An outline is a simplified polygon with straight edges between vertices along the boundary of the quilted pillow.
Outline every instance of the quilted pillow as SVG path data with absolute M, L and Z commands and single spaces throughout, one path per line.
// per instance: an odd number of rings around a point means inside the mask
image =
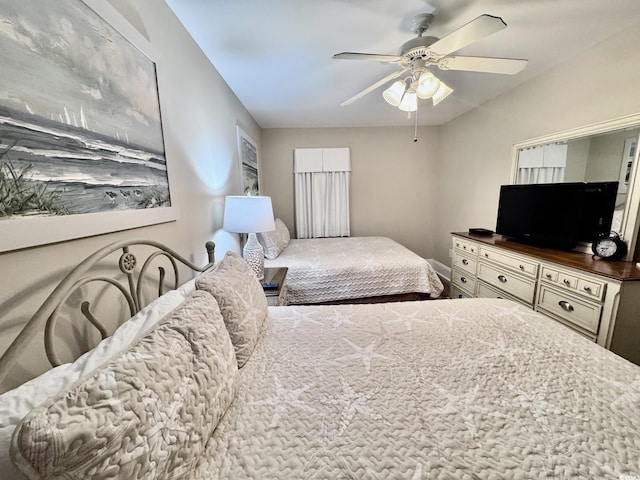
M 268 259 L 276 259 L 282 251 L 290 242 L 290 232 L 284 223 L 278 218 L 275 221 L 275 230 L 257 234 L 258 240 L 264 250 L 264 256 Z
M 212 270 L 201 275 L 196 280 L 196 287 L 212 294 L 216 299 L 220 307 L 224 321 L 235 349 L 238 366 L 242 367 L 249 358 L 257 342 L 261 327 L 267 315 L 268 310 L 266 297 L 259 282 L 244 260 L 236 252 L 227 252 L 223 258 Z
M 80 380 L 67 391 L 57 395 L 29 413 L 20 423 L 12 438 L 11 454 L 14 462 L 29 478 L 101 478 L 172 479 L 191 478 L 210 435 L 234 398 L 236 389 L 237 366 L 234 351 L 215 300 L 206 292 L 195 292 L 172 315 L 118 356 Z
M 0 471 L 13 480 L 23 480 L 27 478 L 16 470 L 9 453 L 12 436 L 20 420 L 36 407 L 51 397 L 62 391 L 66 391 L 82 377 L 119 354 L 156 325 L 161 322 L 195 290 L 195 278 L 184 284 L 176 290 L 170 290 L 152 302 L 131 318 L 118 327 L 112 335 L 103 340 L 96 346 L 71 363 L 64 364 L 54 368 L 12 390 L 0 395 Z

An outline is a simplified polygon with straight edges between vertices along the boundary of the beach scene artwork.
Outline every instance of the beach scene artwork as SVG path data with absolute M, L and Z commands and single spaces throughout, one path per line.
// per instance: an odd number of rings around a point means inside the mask
M 171 206 L 156 78 L 155 63 L 80 0 L 60 0 L 44 2 L 17 0 L 0 0 L 0 147 L 0 225 L 13 219 L 26 217 L 70 215 L 167 207 Z
M 258 164 L 258 156 L 257 147 L 254 141 L 239 127 L 237 127 L 238 139 L 238 151 L 242 171 L 243 185 L 243 190 L 245 195 L 249 194 L 253 196 L 259 195 Z

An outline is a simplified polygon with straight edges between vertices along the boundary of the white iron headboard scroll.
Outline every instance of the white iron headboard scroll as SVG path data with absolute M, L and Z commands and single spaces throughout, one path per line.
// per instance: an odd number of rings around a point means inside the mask
M 102 282 L 114 287 L 124 296 L 132 316 L 144 307 L 142 299 L 142 287 L 150 274 L 149 270 L 156 257 L 165 257 L 171 264 L 174 276 L 174 289 L 179 286 L 178 262 L 196 272 L 202 272 L 213 266 L 215 244 L 210 241 L 205 244 L 209 263 L 202 267 L 197 266 L 168 247 L 153 240 L 136 239 L 119 241 L 106 246 L 88 256 L 66 275 L 20 332 L 0 358 L 0 382 L 5 378 L 26 345 L 44 328 L 44 340 L 47 357 L 53 367 L 63 363 L 55 352 L 54 335 L 56 320 L 61 309 L 71 295 L 83 286 L 95 282 Z M 92 268 L 99 262 L 120 249 L 123 251 L 118 259 L 119 271 L 125 274 L 127 282 L 91 272 Z M 107 330 L 91 311 L 89 301 L 82 301 L 80 309 L 85 318 L 99 331 L 102 338 L 108 337 Z M 138 259 L 131 251 L 131 246 L 142 245 L 156 248 L 146 258 L 138 270 Z M 158 266 L 158 296 L 163 294 L 166 273 L 164 267 Z

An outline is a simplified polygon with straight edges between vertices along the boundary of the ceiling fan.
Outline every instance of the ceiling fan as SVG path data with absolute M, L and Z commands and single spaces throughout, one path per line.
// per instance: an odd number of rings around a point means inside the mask
M 521 59 L 486 57 L 456 56 L 449 55 L 466 46 L 507 27 L 502 18 L 485 14 L 478 17 L 442 38 L 422 35 L 429 29 L 434 17 L 431 13 L 418 14 L 413 21 L 414 31 L 418 36 L 404 43 L 398 55 L 377 54 L 346 52 L 335 54 L 334 59 L 360 60 L 375 61 L 395 64 L 400 68 L 340 104 L 344 106 L 350 104 L 376 89 L 408 72 L 406 78 L 397 81 L 384 91 L 383 96 L 387 102 L 405 111 L 416 111 L 418 99 L 432 99 L 435 106 L 452 93 L 453 89 L 437 78 L 428 68 L 434 66 L 442 70 L 452 70 L 501 74 L 515 74 L 523 70 L 527 64 L 527 60 Z

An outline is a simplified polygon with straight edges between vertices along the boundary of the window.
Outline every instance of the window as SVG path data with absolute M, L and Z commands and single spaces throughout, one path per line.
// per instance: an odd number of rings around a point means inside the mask
M 297 238 L 310 238 L 350 236 L 349 219 L 349 203 L 350 155 L 349 148 L 304 148 L 294 150 L 294 174 L 295 190 L 296 230 Z

